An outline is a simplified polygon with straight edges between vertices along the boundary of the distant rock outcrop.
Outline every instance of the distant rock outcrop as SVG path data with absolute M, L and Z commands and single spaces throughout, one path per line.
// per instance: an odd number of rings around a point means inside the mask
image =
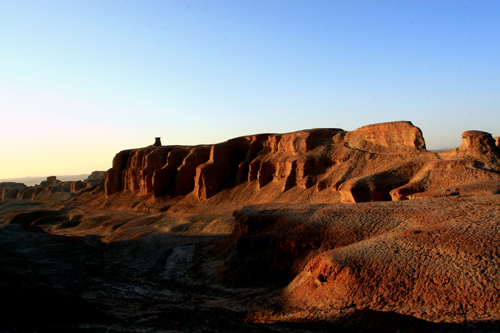
M 492 180 L 500 180 L 500 151 L 490 133 L 475 131 L 464 132 L 461 146 L 444 152 L 428 152 L 425 147 L 425 142 L 420 129 L 407 120 L 365 126 L 350 132 L 339 129 L 314 129 L 282 134 L 263 134 L 240 137 L 219 144 L 192 146 L 152 146 L 121 151 L 114 158 L 112 168 L 106 172 L 105 191 L 107 196 L 122 191 L 132 191 L 142 195 L 149 194 L 155 197 L 172 197 L 191 194 L 199 200 L 209 200 L 225 190 L 247 202 L 266 202 L 273 201 L 300 202 L 316 196 L 327 202 L 343 202 L 347 203 L 389 200 L 404 200 L 413 193 L 431 191 L 453 185 Z M 293 195 L 286 194 L 293 189 Z
M 28 187 L 27 185 L 16 183 L 0 183 L 0 200 L 17 199 L 38 201 L 45 202 L 50 202 L 65 201 L 73 198 L 76 193 L 89 189 L 97 191 L 104 191 L 104 188 L 99 188 L 99 185 L 104 183 L 105 171 L 94 171 L 88 178 L 82 181 L 71 181 L 65 182 L 58 180 L 56 176 L 52 176 L 48 177 L 38 185 Z
M 28 186 L 22 183 L 12 182 L 1 182 L 0 185 L 0 190 L 5 189 L 18 189 L 27 188 Z
M 91 186 L 98 185 L 104 180 L 106 175 L 106 171 L 93 171 L 89 176 L 89 177 L 82 181 L 85 183 L 90 187 Z
M 49 176 L 46 181 L 42 181 L 40 184 L 40 187 L 47 187 L 56 185 L 62 183 L 60 180 L 58 180 L 56 176 Z

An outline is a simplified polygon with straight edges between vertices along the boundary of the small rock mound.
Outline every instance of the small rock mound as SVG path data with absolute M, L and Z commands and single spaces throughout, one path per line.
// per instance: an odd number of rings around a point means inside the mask
M 347 133 L 345 140 L 349 147 L 376 153 L 389 154 L 414 153 L 426 150 L 425 143 L 421 130 L 408 121 L 393 122 L 376 124 L 364 126 L 353 131 Z
M 462 142 L 459 147 L 437 154 L 444 159 L 454 159 L 471 160 L 487 162 L 491 162 L 497 165 L 500 165 L 500 150 L 495 140 L 490 133 L 474 130 L 466 131 L 462 134 Z

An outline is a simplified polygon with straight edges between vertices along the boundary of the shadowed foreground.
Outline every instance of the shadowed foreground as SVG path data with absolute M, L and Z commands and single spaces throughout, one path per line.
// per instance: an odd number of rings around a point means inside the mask
M 68 207 L 36 205 L 34 213 L 21 213 L 19 201 L 4 201 L 0 207 L 4 224 L 0 228 L 1 291 L 3 302 L 9 306 L 3 313 L 2 330 L 17 332 L 43 331 L 80 332 L 180 332 L 305 332 L 358 331 L 363 332 L 390 331 L 411 332 L 496 331 L 499 314 L 499 251 L 500 195 L 488 195 L 349 205 L 336 204 L 318 205 L 274 204 L 251 206 L 239 210 L 232 217 L 232 209 L 221 207 L 218 213 L 188 215 L 124 209 L 97 208 L 93 203 L 97 198 L 84 202 L 72 202 Z M 47 208 L 59 215 L 54 223 L 37 219 Z

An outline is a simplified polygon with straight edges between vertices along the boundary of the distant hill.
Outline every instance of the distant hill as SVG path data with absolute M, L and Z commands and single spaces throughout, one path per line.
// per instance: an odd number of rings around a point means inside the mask
M 32 186 L 38 184 L 42 181 L 46 180 L 48 176 L 43 177 L 39 176 L 35 176 L 33 177 L 10 178 L 8 179 L 0 179 L 0 182 L 11 182 L 24 183 L 25 185 Z M 74 181 L 83 180 L 89 177 L 90 174 L 82 174 L 78 175 L 56 175 L 57 179 L 63 181 Z

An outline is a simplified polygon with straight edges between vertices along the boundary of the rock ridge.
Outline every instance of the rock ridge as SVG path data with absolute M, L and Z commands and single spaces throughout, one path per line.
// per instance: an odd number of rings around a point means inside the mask
M 99 192 L 104 192 L 104 179 L 107 174 L 103 171 L 94 171 L 88 178 L 82 181 L 64 181 L 58 180 L 56 176 L 50 176 L 38 185 L 32 186 L 26 186 L 25 184 L 15 183 L 0 183 L 0 200 L 18 199 L 45 202 L 67 201 L 84 192 L 93 191 Z
M 434 191 L 447 186 L 500 179 L 500 150 L 491 134 L 479 131 L 467 131 L 462 134 L 462 144 L 457 148 L 442 152 L 427 151 L 421 130 L 407 120 L 363 126 L 351 132 L 336 128 L 321 128 L 281 134 L 263 134 L 244 136 L 213 145 L 183 146 L 152 146 L 121 151 L 113 158 L 113 167 L 106 172 L 105 191 L 107 197 L 121 191 L 131 191 L 143 195 L 149 194 L 155 198 L 191 195 L 200 201 L 209 200 L 227 189 L 250 202 L 258 197 L 261 202 L 295 200 L 299 202 L 316 196 L 328 202 L 342 202 L 347 203 L 392 200 L 406 200 L 408 195 L 419 192 Z M 331 195 L 319 194 L 326 189 Z M 294 197 L 286 195 L 291 189 Z

